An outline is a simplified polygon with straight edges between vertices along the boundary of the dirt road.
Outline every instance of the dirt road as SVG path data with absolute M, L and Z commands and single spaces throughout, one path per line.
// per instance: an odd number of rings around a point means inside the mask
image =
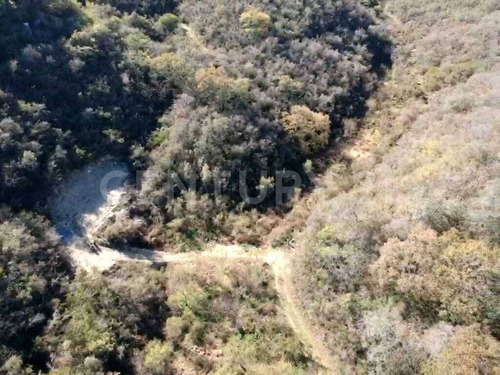
M 328 351 L 314 326 L 309 322 L 296 299 L 293 286 L 289 255 L 282 250 L 274 250 L 256 249 L 248 251 L 237 245 L 215 245 L 204 252 L 173 253 L 154 251 L 136 248 L 131 248 L 124 250 L 118 250 L 107 247 L 99 246 L 98 252 L 91 252 L 81 243 L 75 242 L 69 249 L 70 255 L 75 265 L 85 269 L 90 272 L 97 270 L 105 270 L 120 262 L 127 261 L 142 262 L 191 263 L 200 259 L 246 259 L 263 261 L 271 266 L 275 276 L 276 290 L 280 299 L 283 311 L 290 325 L 301 341 L 309 351 L 313 359 L 324 368 L 320 373 L 331 374 L 336 374 L 341 372 L 337 361 L 331 357 Z
M 238 245 L 212 244 L 204 252 L 173 253 L 136 248 L 116 249 L 96 244 L 90 250 L 89 243 L 95 244 L 94 236 L 120 205 L 120 200 L 124 195 L 123 185 L 124 179 L 103 197 L 96 195 L 102 193 L 99 180 L 114 173 L 118 175 L 125 171 L 124 167 L 115 161 L 107 160 L 87 168 L 70 179 L 53 202 L 54 219 L 57 228 L 68 229 L 67 217 L 72 217 L 70 229 L 74 233 L 67 246 L 68 254 L 76 267 L 90 272 L 103 271 L 120 262 L 141 262 L 192 263 L 196 260 L 203 259 L 211 260 L 218 259 L 249 259 L 269 264 L 274 271 L 276 287 L 285 316 L 298 337 L 309 351 L 312 357 L 323 369 L 319 373 L 334 374 L 341 372 L 337 362 L 330 355 L 313 324 L 306 317 L 296 298 L 290 262 L 291 253 L 282 250 L 263 248 L 248 248 Z

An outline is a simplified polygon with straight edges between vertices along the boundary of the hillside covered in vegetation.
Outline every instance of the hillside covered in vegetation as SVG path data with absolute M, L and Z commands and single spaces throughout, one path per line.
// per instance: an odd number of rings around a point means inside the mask
M 495 374 L 500 371 L 500 268 L 499 167 L 500 8 L 495 0 L 410 1 L 406 0 L 277 0 L 0 0 L 0 375 L 191 374 Z M 106 206 L 108 197 L 89 198 L 84 184 L 77 190 L 99 217 L 91 233 L 76 233 L 77 240 L 66 239 L 57 226 L 67 213 L 63 208 L 55 216 L 50 197 L 58 197 L 81 221 L 87 213 L 60 189 L 75 173 L 84 180 L 102 160 L 118 160 L 122 170 L 132 172 L 117 206 Z M 246 256 L 202 256 L 212 242 L 233 243 Z M 96 264 L 108 254 L 116 256 L 103 267 L 90 269 L 74 261 L 75 248 L 83 259 L 90 254 Z M 291 185 L 301 179 L 294 196 L 281 196 L 283 187 Z M 157 261 L 166 253 L 181 262 Z
M 37 372 L 68 373 L 162 373 L 191 367 L 239 373 L 244 368 L 281 366 L 287 371 L 309 367 L 309 360 L 275 308 L 276 297 L 266 275 L 246 292 L 243 279 L 221 286 L 204 280 L 168 290 L 168 278 L 146 271 L 95 276 L 75 275 L 64 245 L 43 216 L 49 212 L 47 198 L 72 171 L 108 155 L 127 161 L 135 172 L 145 171 L 141 189 L 129 192 L 128 205 L 120 220 L 110 223 L 102 234 L 111 243 L 139 242 L 158 247 L 167 244 L 198 244 L 217 235 L 235 238 L 233 227 L 240 213 L 248 212 L 249 218 L 263 213 L 250 212 L 238 189 L 242 170 L 249 195 L 255 195 L 264 184 L 271 191 L 255 208 L 261 211 L 273 206 L 274 177 L 279 170 L 291 169 L 304 177 L 304 186 L 308 185 L 305 163 L 323 151 L 345 118 L 363 116 L 367 99 L 390 60 L 390 43 L 374 12 L 355 1 L 270 4 L 266 2 L 75 1 L 69 0 L 16 1 L 3 0 L 0 5 L 0 202 L 3 206 L 0 239 L 3 260 L 0 270 L 2 301 L 1 370 L 10 374 Z M 167 178 L 174 173 L 182 184 L 195 179 L 196 207 L 177 186 L 170 200 Z M 189 352 L 194 346 L 225 354 L 223 362 Z M 217 173 L 227 173 L 219 197 L 215 195 Z M 124 281 L 137 283 L 139 293 L 127 288 Z M 251 308 L 246 308 L 242 302 L 249 295 Z M 173 366 L 174 357 L 183 363 Z
M 432 1 L 409 2 L 402 0 L 391 0 L 386 2 L 385 11 L 392 21 L 392 34 L 396 36 L 393 68 L 384 85 L 369 104 L 370 109 L 356 137 L 343 148 L 342 159 L 334 163 L 316 191 L 295 210 L 296 246 L 295 267 L 298 278 L 296 284 L 304 308 L 323 334 L 331 353 L 347 369 L 361 373 L 394 374 L 494 374 L 500 370 L 499 317 L 500 233 L 498 168 L 499 164 L 500 72 L 497 38 L 500 27 L 500 9 L 495 2 L 452 1 L 440 4 Z M 306 219 L 307 230 L 300 229 Z

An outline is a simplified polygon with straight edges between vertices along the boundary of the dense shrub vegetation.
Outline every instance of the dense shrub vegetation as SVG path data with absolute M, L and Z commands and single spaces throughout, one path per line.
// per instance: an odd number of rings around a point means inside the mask
M 63 297 L 66 290 L 66 284 L 69 280 L 71 275 L 71 269 L 64 255 L 56 234 L 47 221 L 40 217 L 26 213 L 15 214 L 3 206 L 0 211 L 0 310 L 2 318 L 0 324 L 0 365 L 7 359 L 12 357 L 12 365 L 23 357 L 31 362 L 43 367 L 48 358 L 47 353 L 36 346 L 36 337 L 42 334 L 45 325 L 57 307 L 59 299 Z
M 151 151 L 140 194 L 135 199 L 127 220 L 122 218 L 121 223 L 144 219 L 144 228 L 136 228 L 130 237 L 141 237 L 154 246 L 171 241 L 183 243 L 216 235 L 231 235 L 234 230 L 234 221 L 228 211 L 240 211 L 250 207 L 240 188 L 240 181 L 245 181 L 245 190 L 250 197 L 258 196 L 266 188 L 268 193 L 256 208 L 265 208 L 273 204 L 277 172 L 288 168 L 302 175 L 305 184 L 308 179 L 303 165 L 307 158 L 312 158 L 328 144 L 332 130 L 342 125 L 343 118 L 360 116 L 364 113 L 366 99 L 373 90 L 382 67 L 390 62 L 389 41 L 371 11 L 354 2 L 312 2 L 302 4 L 286 1 L 280 4 L 241 2 L 184 1 L 179 4 L 179 18 L 188 24 L 185 35 L 175 34 L 168 37 L 152 51 L 151 64 L 182 87 L 183 94 L 176 97 L 173 107 L 160 120 L 161 127 L 153 134 L 150 145 Z M 195 191 L 183 195 L 179 188 L 181 184 L 196 185 Z M 143 150 L 136 149 L 137 163 L 143 162 Z M 123 234 L 119 227 L 111 232 Z M 119 226 L 132 227 L 132 224 L 115 224 Z
M 133 170 L 145 172 L 138 190 L 126 192 L 125 203 L 96 233 L 113 246 L 145 245 L 161 248 L 174 243 L 178 251 L 191 251 L 218 237 L 256 245 L 283 219 L 272 239 L 276 245 L 290 244 L 296 296 L 334 359 L 347 373 L 394 374 L 492 374 L 500 372 L 500 225 L 498 192 L 500 85 L 498 38 L 500 9 L 497 1 L 452 0 L 448 1 L 370 0 L 237 0 L 0 0 L 0 374 L 19 375 L 46 373 L 54 375 L 215 373 L 220 374 L 294 374 L 319 372 L 281 311 L 269 266 L 258 261 L 216 260 L 175 265 L 119 264 L 104 272 L 75 274 L 66 257 L 65 246 L 42 214 L 47 211 L 46 198 L 71 171 L 108 154 L 128 161 Z M 276 188 L 293 180 L 278 181 L 278 174 L 287 169 L 296 171 L 308 188 L 311 172 L 323 169 L 326 147 L 336 141 L 335 160 L 321 179 L 321 186 L 304 199 L 290 198 L 296 209 L 283 220 L 287 208 L 274 208 Z M 384 14 L 392 28 L 387 32 L 379 19 Z M 267 192 L 256 206 L 247 199 Z M 181 185 L 195 185 L 186 193 Z M 387 71 L 383 86 L 377 84 Z
M 122 12 L 132 13 L 135 12 L 141 15 L 146 16 L 163 15 L 174 10 L 177 4 L 177 0 L 98 0 L 94 3 L 100 4 L 104 4 L 109 5 L 113 7 Z
M 216 265 L 211 263 L 185 267 L 179 266 L 156 270 L 143 266 L 119 266 L 101 275 L 80 275 L 72 285 L 66 301 L 53 321 L 44 339 L 44 344 L 54 353 L 51 374 L 104 374 L 110 371 L 144 374 L 170 374 L 191 371 L 198 373 L 260 373 L 278 371 L 291 374 L 298 369 L 309 367 L 309 362 L 297 340 L 276 307 L 276 295 L 270 284 L 270 276 L 264 268 L 249 263 Z
M 81 275 L 73 282 L 64 304 L 52 322 L 44 341 L 53 355 L 52 365 L 54 374 L 93 374 L 114 371 L 131 373 L 131 357 L 134 351 L 140 349 L 148 339 L 154 339 L 162 336 L 161 328 L 169 312 L 166 302 L 165 272 L 150 270 L 140 267 L 131 267 L 126 269 L 117 268 L 103 275 Z
M 52 239 L 46 239 L 50 244 L 35 243 L 30 247 L 46 250 L 41 254 L 34 251 L 21 251 L 19 242 L 30 240 L 26 226 L 34 231 L 41 230 L 46 224 L 31 216 L 14 219 L 9 216 L 11 221 L 2 225 L 1 241 L 6 259 L 24 257 L 23 269 L 2 266 L 3 278 L 10 278 L 9 288 L 2 291 L 2 316 L 9 318 L 2 321 L 2 332 L 0 372 L 8 374 L 30 374 L 37 369 L 48 370 L 50 374 L 107 374 L 111 372 L 127 374 L 173 374 L 188 371 L 199 373 L 238 374 L 249 373 L 254 374 L 275 373 L 292 374 L 314 368 L 300 343 L 286 323 L 286 319 L 277 306 L 277 296 L 272 285 L 272 277 L 265 265 L 251 262 L 212 262 L 183 266 L 153 267 L 141 264 L 115 266 L 107 272 L 94 274 L 80 273 L 70 284 L 66 284 L 64 300 L 60 300 L 66 267 L 60 255 L 46 246 L 55 246 Z M 13 235 L 7 236 L 4 231 L 8 225 L 17 226 Z M 44 325 L 51 316 L 51 320 L 43 332 Z
M 310 364 L 298 342 L 275 307 L 276 299 L 267 272 L 246 274 L 254 267 L 222 270 L 223 278 L 204 280 L 192 275 L 166 277 L 168 273 L 141 268 L 116 269 L 104 275 L 78 275 L 75 280 L 58 237 L 43 217 L 20 211 L 27 208 L 43 212 L 48 194 L 71 170 L 107 154 L 131 159 L 137 168 L 160 169 L 159 180 L 166 173 L 182 170 L 187 162 L 197 166 L 202 157 L 209 168 L 222 167 L 231 170 L 250 165 L 255 168 L 269 165 L 273 157 L 281 153 L 276 166 L 288 159 L 301 166 L 300 150 L 287 140 L 278 121 L 279 110 L 271 117 L 269 103 L 257 105 L 258 85 L 267 85 L 264 79 L 259 84 L 256 76 L 236 70 L 237 62 L 225 63 L 225 59 L 240 52 L 229 45 L 221 51 L 179 23 L 187 20 L 174 1 L 81 1 L 68 0 L 18 1 L 0 1 L 0 203 L 12 206 L 0 209 L 0 306 L 2 313 L 0 348 L 0 373 L 12 374 L 51 373 L 57 374 L 156 373 L 179 371 L 187 367 L 200 371 L 241 372 L 243 367 L 255 373 L 270 371 L 293 372 Z M 138 198 L 149 210 L 153 205 L 164 216 L 163 197 L 152 189 L 150 195 L 147 190 Z M 359 69 L 364 69 L 363 84 L 370 88 L 376 80 L 369 71 L 372 57 L 367 54 Z M 181 296 L 192 292 L 198 306 L 186 305 Z M 174 221 L 167 229 L 175 235 L 183 225 Z M 135 228 L 124 226 L 121 230 L 125 242 Z M 242 22 L 250 28 L 265 27 L 243 17 Z M 182 214 L 179 210 L 162 221 L 163 225 Z M 353 5 L 374 26 L 376 20 Z M 211 191 L 208 178 L 199 195 Z M 164 157 L 172 158 L 171 164 L 161 167 Z M 280 111 L 288 109 L 289 102 L 279 104 Z M 261 67 L 258 74 L 264 78 L 265 69 Z M 147 239 L 149 233 L 139 228 Z M 222 62 L 212 54 L 220 54 Z
M 396 0 L 387 2 L 386 10 L 391 16 L 398 46 L 395 52 L 393 69 L 386 83 L 370 104 L 370 109 L 354 144 L 343 149 L 345 160 L 333 165 L 319 190 L 302 207 L 310 207 L 311 216 L 298 212 L 296 227 L 307 217 L 308 229 L 298 237 L 299 249 L 296 268 L 304 307 L 322 329 L 333 356 L 340 358 L 346 367 L 365 373 L 424 374 L 458 373 L 494 373 L 499 370 L 499 266 L 498 166 L 499 115 L 497 47 L 491 47 L 499 28 L 497 3 L 458 1 L 437 4 L 431 1 L 409 2 Z
M 367 98 L 373 91 L 382 68 L 390 64 L 390 45 L 373 12 L 354 1 L 315 1 L 304 5 L 287 0 L 277 5 L 259 1 L 223 2 L 132 0 L 81 2 L 71 0 L 30 2 L 3 0 L 0 12 L 2 36 L 0 40 L 0 96 L 2 144 L 2 172 L 0 182 L 0 200 L 21 207 L 32 207 L 43 203 L 45 195 L 69 170 L 105 154 L 133 158 L 136 169 L 145 169 L 143 188 L 130 211 L 130 219 L 145 218 L 145 227 L 138 235 L 154 246 L 176 238 L 231 234 L 233 226 L 227 212 L 248 209 L 240 188 L 240 179 L 245 180 L 247 196 L 258 196 L 264 185 L 269 192 L 257 208 L 264 209 L 274 204 L 275 177 L 278 171 L 290 169 L 302 175 L 305 185 L 309 181 L 302 163 L 318 154 L 328 143 L 332 130 L 341 127 L 344 119 L 363 115 Z M 202 202 L 198 208 L 210 213 L 202 225 L 181 212 L 189 199 L 179 191 L 179 185 L 190 181 L 196 184 L 194 195 Z M 174 173 L 179 178 L 171 194 L 168 181 Z M 221 173 L 228 176 L 218 183 Z M 137 237 L 136 232 L 125 237 Z
M 92 5 L 85 8 L 70 0 L 59 1 L 13 2 L 5 0 L 0 8 L 0 22 L 2 30 L 0 41 L 0 99 L 2 146 L 2 170 L 0 184 L 0 200 L 16 206 L 31 207 L 39 203 L 53 184 L 58 182 L 67 171 L 97 156 L 110 153 L 126 156 L 131 145 L 145 140 L 151 130 L 156 127 L 157 118 L 171 102 L 174 85 L 165 83 L 147 64 L 145 51 L 152 38 L 161 39 L 165 31 L 155 27 L 154 21 L 135 14 L 121 14 L 113 7 Z

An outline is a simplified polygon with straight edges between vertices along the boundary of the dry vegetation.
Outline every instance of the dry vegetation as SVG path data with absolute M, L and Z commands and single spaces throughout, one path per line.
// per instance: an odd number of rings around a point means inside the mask
M 500 374 L 500 238 L 499 195 L 500 63 L 499 58 L 500 6 L 496 0 L 400 0 L 374 1 L 216 0 L 203 1 L 115 0 L 77 1 L 70 0 L 0 1 L 0 375 L 188 374 L 306 374 L 320 371 L 285 320 L 269 267 L 259 260 L 209 260 L 181 265 L 118 265 L 105 272 L 73 274 L 60 239 L 43 216 L 46 194 L 74 169 L 106 154 L 127 158 L 133 168 L 147 170 L 142 191 L 126 196 L 129 209 L 120 211 L 101 234 L 113 245 L 175 243 L 180 251 L 190 251 L 217 237 L 258 245 L 273 227 L 269 242 L 294 248 L 294 288 L 303 306 L 292 306 L 303 321 L 302 309 L 313 326 L 310 333 L 344 369 L 345 373 L 376 374 Z M 238 196 L 238 170 L 247 168 L 251 194 L 274 181 L 260 177 L 260 171 L 294 168 L 305 177 L 323 163 L 320 154 L 343 130 L 345 143 L 335 142 L 336 157 L 314 192 L 296 204 L 295 209 L 282 223 L 277 210 L 269 214 L 270 200 L 251 211 Z M 164 182 L 174 172 L 185 182 L 194 174 L 199 189 L 169 201 Z M 385 17 L 395 43 L 392 64 L 375 96 L 371 96 L 390 61 L 388 36 L 378 16 Z M 231 171 L 221 199 L 214 200 L 216 174 L 223 169 Z M 72 200 L 63 200 L 66 206 L 81 210 Z
M 332 128 L 339 127 L 345 118 L 361 116 L 364 112 L 366 100 L 373 91 L 384 67 L 390 63 L 390 43 L 380 22 L 373 11 L 354 1 L 311 1 L 307 3 L 286 0 L 276 4 L 265 1 L 196 1 L 186 0 L 179 3 L 178 14 L 187 33 L 176 32 L 165 37 L 161 43 L 151 40 L 145 49 L 146 64 L 152 64 L 163 79 L 176 81 L 181 92 L 161 118 L 148 146 L 135 148 L 136 163 L 142 163 L 146 169 L 141 191 L 131 199 L 128 216 L 116 221 L 106 234 L 109 242 L 142 240 L 155 247 L 172 244 L 190 249 L 218 236 L 258 243 L 262 233 L 240 235 L 251 230 L 267 210 L 275 204 L 276 174 L 283 170 L 293 170 L 302 176 L 305 186 L 309 184 L 304 164 L 308 158 L 312 159 L 328 145 Z M 266 187 L 267 194 L 259 205 L 249 205 L 240 190 L 240 178 L 245 180 L 248 196 L 257 197 Z M 189 193 L 181 190 L 180 182 L 197 184 Z M 142 221 L 142 228 L 133 224 Z M 172 181 L 175 174 L 180 181 Z
M 499 30 L 500 10 L 497 3 L 487 1 L 409 2 L 388 0 L 385 5 L 397 43 L 393 67 L 384 86 L 370 102 L 370 110 L 355 139 L 344 147 L 344 159 L 331 167 L 318 190 L 301 207 L 308 207 L 311 216 L 299 211 L 294 216 L 299 223 L 307 221 L 307 229 L 298 236 L 297 286 L 302 292 L 304 307 L 321 328 L 332 352 L 342 355 L 346 370 L 363 373 L 488 374 L 500 371 L 499 316 L 500 297 L 498 289 L 500 265 L 498 194 L 500 69 L 496 42 Z
M 170 266 L 156 270 L 143 265 L 128 265 L 116 266 L 103 274 L 82 274 L 73 282 L 65 303 L 59 309 L 45 334 L 43 343 L 53 355 L 50 374 L 105 374 L 109 371 L 144 374 L 211 373 L 222 374 L 259 374 L 272 373 L 293 374 L 299 372 L 313 371 L 312 364 L 292 330 L 287 326 L 285 317 L 277 307 L 277 297 L 272 284 L 272 276 L 265 265 L 244 261 L 213 262 L 206 259 L 201 262 Z

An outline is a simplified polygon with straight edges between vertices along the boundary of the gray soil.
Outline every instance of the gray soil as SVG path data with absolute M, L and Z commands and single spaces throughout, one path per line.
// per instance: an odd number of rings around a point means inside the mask
M 99 216 L 99 212 L 108 204 L 110 199 L 115 199 L 123 192 L 129 173 L 127 164 L 109 158 L 105 158 L 80 170 L 73 172 L 59 188 L 50 201 L 51 218 L 55 225 L 57 231 L 66 243 L 85 236 L 88 227 L 93 225 L 92 220 Z

